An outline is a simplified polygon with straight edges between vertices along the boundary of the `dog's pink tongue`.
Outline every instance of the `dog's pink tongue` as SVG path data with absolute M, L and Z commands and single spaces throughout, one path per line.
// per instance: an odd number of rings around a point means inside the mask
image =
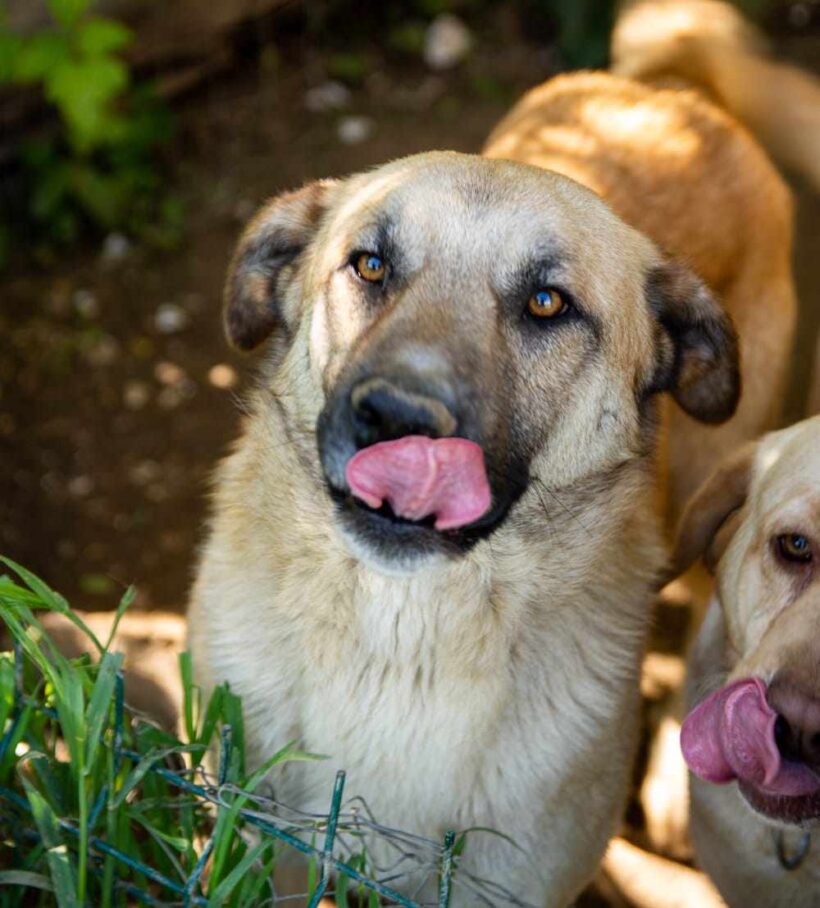
M 396 515 L 411 520 L 420 520 L 431 515 L 436 515 L 435 528 L 439 530 L 452 529 L 467 525 L 482 516 L 489 508 L 491 499 L 482 450 L 478 444 L 462 438 L 431 439 L 423 436 L 407 436 L 396 440 L 378 443 L 357 452 L 346 465 L 346 477 L 352 493 L 371 507 L 379 508 L 386 499 Z
M 771 794 L 794 796 L 820 791 L 820 779 L 804 766 L 783 761 L 775 740 L 776 713 L 767 703 L 765 686 L 759 678 L 737 680 L 718 690 L 692 710 L 685 720 L 681 730 L 681 748 L 687 764 L 695 775 L 714 783 L 726 783 L 738 779 L 752 784 Z

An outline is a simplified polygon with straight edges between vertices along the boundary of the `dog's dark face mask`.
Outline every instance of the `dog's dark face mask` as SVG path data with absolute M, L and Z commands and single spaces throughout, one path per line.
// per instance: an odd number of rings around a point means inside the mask
M 724 312 L 690 271 L 663 259 L 649 241 L 622 223 L 591 193 L 569 180 L 535 168 L 462 155 L 437 153 L 406 159 L 343 182 L 316 183 L 270 202 L 246 230 L 232 263 L 226 290 L 226 327 L 233 344 L 247 350 L 269 339 L 267 381 L 293 431 L 288 438 L 302 446 L 310 431 L 315 466 L 335 504 L 340 529 L 358 555 L 406 569 L 430 554 L 460 555 L 505 523 L 521 496 L 549 494 L 648 453 L 655 392 L 670 391 L 686 411 L 704 421 L 720 421 L 732 414 L 738 398 L 737 343 Z

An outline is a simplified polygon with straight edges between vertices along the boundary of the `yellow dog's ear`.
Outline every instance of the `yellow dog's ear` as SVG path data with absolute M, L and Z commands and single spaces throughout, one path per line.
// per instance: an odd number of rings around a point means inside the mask
M 268 202 L 253 219 L 242 235 L 230 264 L 224 294 L 224 323 L 227 337 L 234 346 L 245 351 L 254 349 L 279 328 L 290 331 L 282 306 L 283 295 L 298 266 L 301 255 L 315 236 L 326 208 L 328 194 L 336 181 L 316 181 L 296 191 L 284 193 Z
M 650 271 L 647 282 L 647 295 L 650 307 L 657 321 L 657 363 L 649 392 L 668 391 L 685 412 L 702 422 L 719 424 L 732 416 L 738 404 L 740 392 L 739 349 L 736 335 L 731 319 L 700 278 L 687 267 L 673 260 L 665 260 Z
M 720 465 L 691 498 L 686 507 L 680 521 L 677 533 L 673 562 L 675 577 L 681 574 L 702 556 L 708 569 L 713 572 L 739 524 L 739 513 L 748 496 L 757 448 L 757 442 L 750 442 L 742 447 Z

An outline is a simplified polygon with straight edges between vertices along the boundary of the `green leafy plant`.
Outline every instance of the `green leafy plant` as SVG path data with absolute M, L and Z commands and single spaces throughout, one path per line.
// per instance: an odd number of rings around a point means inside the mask
M 8 576 L 0 577 L 0 617 L 24 659 L 0 653 L 0 852 L 0 904 L 6 908 L 25 905 L 110 906 L 132 891 L 157 892 L 159 880 L 197 881 L 190 894 L 203 892 L 210 905 L 249 906 L 269 898 L 276 840 L 253 843 L 238 833 L 241 809 L 272 766 L 292 760 L 319 759 L 287 745 L 253 774 L 245 774 L 241 703 L 225 686 L 218 687 L 206 704 L 201 702 L 188 654 L 181 655 L 185 741 L 137 717 L 118 715 L 123 700 L 117 695 L 123 656 L 110 650 L 117 624 L 133 599 L 133 589 L 123 596 L 108 640 L 102 643 L 59 595 L 18 564 L 2 559 L 26 584 L 21 587 Z M 244 793 L 223 810 L 197 798 L 173 781 L 195 778 L 209 747 L 217 745 L 225 727 L 231 730 L 231 746 L 221 781 L 241 787 Z M 83 631 L 96 658 L 66 659 L 55 646 L 37 615 L 42 609 L 57 612 Z M 200 887 L 197 869 L 204 870 L 207 857 L 207 883 Z M 111 848 L 127 856 L 131 866 L 115 859 Z
M 170 115 L 146 86 L 135 86 L 123 54 L 133 38 L 129 29 L 116 21 L 91 15 L 92 0 L 46 0 L 52 21 L 49 27 L 24 37 L 11 32 L 0 17 L 0 84 L 37 89 L 60 118 L 57 133 L 23 142 L 16 163 L 23 176 L 22 187 L 10 200 L 28 226 L 29 238 L 53 245 L 74 242 L 85 228 L 123 229 L 162 243 L 170 242 L 179 228 L 179 208 L 162 196 L 156 157 L 156 149 L 171 136 Z

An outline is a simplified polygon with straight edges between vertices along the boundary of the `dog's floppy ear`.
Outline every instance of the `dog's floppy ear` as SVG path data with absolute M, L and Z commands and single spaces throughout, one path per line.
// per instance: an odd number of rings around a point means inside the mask
M 286 284 L 300 256 L 315 235 L 325 209 L 328 193 L 335 181 L 316 181 L 296 191 L 285 193 L 268 202 L 255 217 L 243 233 L 229 267 L 224 296 L 224 323 L 227 336 L 233 345 L 244 351 L 252 350 L 264 341 L 278 328 L 289 328 L 283 313 L 282 299 Z
M 702 422 L 719 423 L 731 417 L 737 406 L 740 394 L 739 351 L 736 333 L 728 315 L 703 282 L 688 267 L 672 260 L 665 260 L 649 273 L 647 281 L 647 298 L 659 325 L 657 363 L 650 391 L 668 391 L 685 412 Z
M 757 442 L 750 442 L 742 447 L 720 465 L 689 500 L 679 523 L 673 560 L 675 577 L 681 574 L 702 556 L 708 569 L 713 571 L 734 534 L 738 523 L 736 518 L 748 495 L 757 447 Z

